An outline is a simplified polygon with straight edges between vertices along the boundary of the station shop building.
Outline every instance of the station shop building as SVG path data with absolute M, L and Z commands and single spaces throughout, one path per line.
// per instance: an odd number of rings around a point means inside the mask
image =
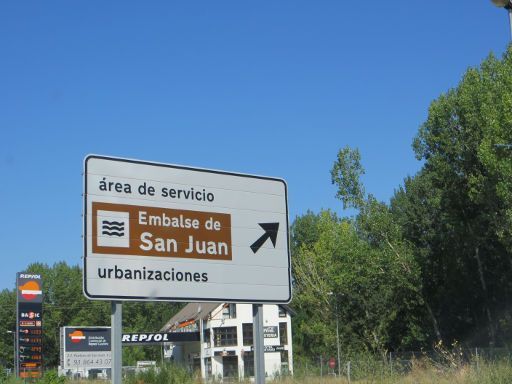
M 201 341 L 196 342 L 168 343 L 164 345 L 164 356 L 171 361 L 185 365 L 192 371 L 200 371 L 203 379 L 210 380 L 250 378 L 254 376 L 253 327 L 253 319 L 252 304 L 216 303 L 190 303 L 166 323 L 160 332 L 199 332 Z M 268 305 L 263 306 L 263 325 L 265 366 L 266 376 L 271 377 L 293 373 L 291 318 L 293 311 L 288 305 Z

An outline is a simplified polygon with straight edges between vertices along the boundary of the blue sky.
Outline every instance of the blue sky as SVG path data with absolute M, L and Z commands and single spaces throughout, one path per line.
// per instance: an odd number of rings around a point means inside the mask
M 283 1 L 97 2 L 85 1 L 17 1 L 0 3 L 0 251 L 4 262 L 0 274 L 0 289 L 13 287 L 16 272 L 37 261 L 52 263 L 63 260 L 71 264 L 82 263 L 82 168 L 84 155 L 93 153 L 281 177 L 288 181 L 290 219 L 307 211 L 331 208 L 343 215 L 328 174 L 339 148 L 347 145 L 359 148 L 367 172 L 364 179 L 367 190 L 387 202 L 404 177 L 414 174 L 421 165 L 415 158 L 410 145 L 420 124 L 425 120 L 430 101 L 457 84 L 467 67 L 478 65 L 491 51 L 500 57 L 508 42 L 507 14 L 484 0 L 463 2 L 440 0 L 425 2 L 400 0 L 380 2 L 308 1 Z

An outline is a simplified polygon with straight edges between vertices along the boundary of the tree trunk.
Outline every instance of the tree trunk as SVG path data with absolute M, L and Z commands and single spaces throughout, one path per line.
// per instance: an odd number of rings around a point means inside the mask
M 488 327 L 491 347 L 495 345 L 495 333 L 493 320 L 490 308 L 488 302 L 488 294 L 487 287 L 484 276 L 482 264 L 479 252 L 479 246 L 476 246 L 475 251 L 475 258 L 477 262 L 480 281 L 482 289 L 484 293 L 484 306 L 487 317 L 488 323 Z
M 425 305 L 429 314 L 436 337 L 438 342 L 441 342 L 442 340 L 441 334 L 439 328 L 438 323 L 430 306 L 427 301 L 425 301 Z

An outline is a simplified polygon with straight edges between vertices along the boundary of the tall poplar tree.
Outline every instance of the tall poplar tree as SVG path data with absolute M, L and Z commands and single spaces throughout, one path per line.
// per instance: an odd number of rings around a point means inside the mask
M 512 288 L 512 150 L 512 53 L 509 49 L 500 60 L 491 55 L 477 68 L 469 68 L 458 86 L 442 95 L 431 104 L 426 122 L 422 125 L 414 142 L 414 147 L 417 157 L 424 162 L 422 170 L 413 178 L 408 179 L 392 200 L 393 211 L 400 219 L 405 236 L 416 246 L 415 254 L 421 266 L 425 299 L 431 308 L 432 322 L 438 337 L 448 341 L 456 340 L 473 344 L 499 345 L 510 339 L 510 312 Z

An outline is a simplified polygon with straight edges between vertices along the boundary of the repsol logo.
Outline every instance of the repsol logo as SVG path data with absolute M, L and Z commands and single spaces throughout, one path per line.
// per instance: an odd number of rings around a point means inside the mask
M 37 274 L 20 274 L 20 278 L 33 279 L 41 279 L 41 275 Z
M 170 341 L 168 337 L 170 335 L 167 333 L 142 333 L 138 334 L 123 334 L 122 338 L 122 342 L 127 343 L 133 343 L 156 342 L 165 342 Z

